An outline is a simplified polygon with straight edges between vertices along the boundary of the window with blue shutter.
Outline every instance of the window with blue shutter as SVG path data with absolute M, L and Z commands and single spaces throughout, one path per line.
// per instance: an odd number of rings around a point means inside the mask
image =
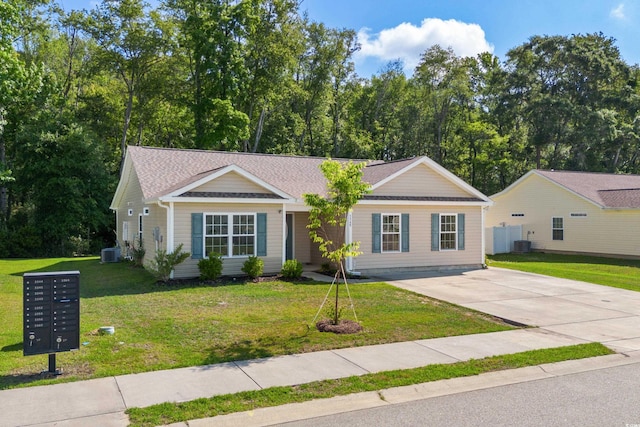
M 410 239 L 409 224 L 409 214 L 401 214 L 401 242 L 402 246 L 401 251 L 404 252 L 409 252 L 409 243 Z
M 431 251 L 440 251 L 440 232 L 439 234 L 440 226 L 440 213 L 431 213 Z
M 381 214 L 375 212 L 372 216 L 372 253 L 381 253 Z
M 458 222 L 457 226 L 458 236 L 458 250 L 464 250 L 465 248 L 465 214 L 459 212 L 457 220 Z
M 191 216 L 192 233 L 191 254 L 191 259 L 203 259 L 203 250 L 204 246 L 203 241 L 203 213 L 192 213 Z
M 257 213 L 257 252 L 257 256 L 267 256 L 267 213 Z

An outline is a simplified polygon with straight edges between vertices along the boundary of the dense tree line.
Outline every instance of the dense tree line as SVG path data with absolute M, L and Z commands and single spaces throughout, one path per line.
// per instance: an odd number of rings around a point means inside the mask
M 31 256 L 93 251 L 115 238 L 108 206 L 116 185 L 126 145 L 137 145 L 392 160 L 421 155 L 430 157 L 488 195 L 497 192 L 531 168 L 546 168 L 633 173 L 640 172 L 639 67 L 624 62 L 614 40 L 602 34 L 562 36 L 532 36 L 527 42 L 510 50 L 503 62 L 489 52 L 467 59 L 440 45 L 426 49 L 411 77 L 404 74 L 402 64 L 394 62 L 367 79 L 354 72 L 353 56 L 360 46 L 352 29 L 336 29 L 310 20 L 301 11 L 300 0 L 163 0 L 155 10 L 141 0 L 104 0 L 91 11 L 66 11 L 50 0 L 14 0 L 0 3 L 0 256 Z

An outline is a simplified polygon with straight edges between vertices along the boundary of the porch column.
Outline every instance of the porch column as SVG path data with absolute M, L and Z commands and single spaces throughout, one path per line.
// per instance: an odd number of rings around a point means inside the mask
M 347 215 L 345 227 L 345 243 L 350 245 L 353 241 L 352 236 L 352 211 L 348 211 Z M 348 273 L 354 270 L 353 261 L 353 257 L 346 257 L 346 267 Z
M 285 204 L 283 204 L 282 207 L 281 211 L 282 217 L 282 243 L 281 247 L 282 251 L 282 258 L 281 263 L 283 266 L 286 261 L 286 252 L 287 232 L 287 228 L 286 217 L 287 213 Z

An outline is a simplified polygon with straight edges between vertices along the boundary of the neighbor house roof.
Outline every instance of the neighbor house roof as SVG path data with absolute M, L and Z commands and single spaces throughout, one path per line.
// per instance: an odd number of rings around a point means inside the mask
M 533 170 L 526 174 L 520 179 L 503 191 L 505 192 L 527 177 L 534 173 L 542 177 L 603 208 L 618 209 L 631 209 L 640 208 L 640 175 L 616 174 L 588 172 L 543 170 Z
M 165 197 L 247 198 L 272 198 L 279 199 L 290 198 L 301 200 L 306 193 L 326 194 L 326 180 L 319 167 L 326 158 L 195 150 L 173 149 L 150 147 L 128 146 L 125 167 L 133 167 L 138 177 L 144 199 L 148 201 Z M 454 200 L 461 202 L 488 202 L 488 198 L 425 156 L 391 162 L 358 160 L 354 162 L 368 162 L 363 171 L 363 180 L 374 188 L 420 164 L 427 164 L 437 172 L 468 191 L 469 197 Z M 254 192 L 249 194 L 201 192 L 196 188 L 209 179 L 232 170 L 241 174 L 265 188 L 264 193 Z M 432 198 L 423 198 L 419 201 L 431 201 Z M 347 162 L 346 158 L 335 160 Z M 114 201 L 118 196 L 118 189 Z

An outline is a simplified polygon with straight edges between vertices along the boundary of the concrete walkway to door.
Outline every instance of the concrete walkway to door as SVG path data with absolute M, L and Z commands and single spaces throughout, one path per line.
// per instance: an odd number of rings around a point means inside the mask
M 380 277 L 398 287 L 476 310 L 502 318 L 561 334 L 589 341 L 600 342 L 618 352 L 640 351 L 640 293 L 616 288 L 492 267 L 484 270 L 433 272 L 395 272 Z

